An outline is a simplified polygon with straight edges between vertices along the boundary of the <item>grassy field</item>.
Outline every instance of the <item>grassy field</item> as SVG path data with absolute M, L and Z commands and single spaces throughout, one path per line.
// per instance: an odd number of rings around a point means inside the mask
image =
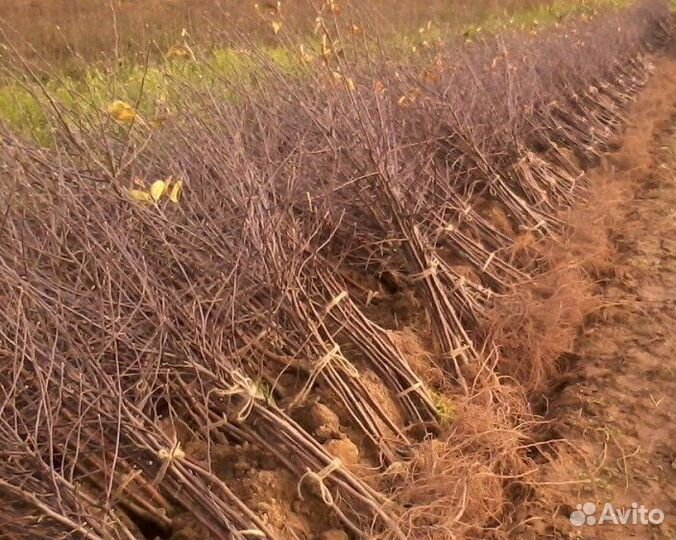
M 153 42 L 163 49 L 172 45 L 184 28 L 195 41 L 203 45 L 222 44 L 224 28 L 232 28 L 257 39 L 269 39 L 268 24 L 262 14 L 277 13 L 293 26 L 309 27 L 314 21 L 314 11 L 309 2 L 281 2 L 281 10 L 277 11 L 274 1 L 260 1 L 257 10 L 255 1 L 231 0 L 142 0 L 133 2 L 126 0 L 18 0 L 0 4 L 0 19 L 13 34 L 25 42 L 22 48 L 25 52 L 33 51 L 51 62 L 70 64 L 74 53 L 88 60 L 99 60 L 116 56 L 135 56 Z M 383 23 L 399 30 L 415 27 L 430 20 L 442 27 L 463 25 L 485 19 L 490 14 L 505 14 L 553 3 L 549 0 L 434 0 L 423 2 L 402 2 L 395 0 L 373 0 L 368 3 L 369 17 L 383 27 Z
M 132 4 L 115 0 L 111 3 L 57 0 L 53 2 L 17 2 L 0 6 L 0 19 L 5 30 L 0 39 L 5 41 L 5 53 L 0 60 L 0 117 L 9 127 L 43 144 L 50 144 L 51 134 L 45 106 L 56 102 L 72 113 L 84 110 L 105 110 L 115 99 L 134 104 L 146 119 L 163 118 L 181 101 L 176 82 L 180 80 L 194 88 L 212 89 L 216 80 L 229 77 L 248 78 L 268 62 L 289 72 L 298 71 L 307 60 L 321 58 L 322 44 L 313 32 L 315 21 L 310 8 L 303 2 L 300 7 L 275 9 L 252 3 L 220 4 L 212 0 L 160 2 L 149 0 Z M 393 54 L 404 57 L 424 49 L 452 35 L 461 35 L 470 40 L 510 28 L 535 29 L 557 24 L 567 17 L 591 15 L 600 9 L 625 5 L 627 0 L 483 0 L 476 2 L 457 1 L 452 4 L 439 0 L 423 4 L 378 0 L 358 14 L 346 9 L 340 16 L 344 21 L 359 20 L 361 25 L 387 35 L 386 41 Z

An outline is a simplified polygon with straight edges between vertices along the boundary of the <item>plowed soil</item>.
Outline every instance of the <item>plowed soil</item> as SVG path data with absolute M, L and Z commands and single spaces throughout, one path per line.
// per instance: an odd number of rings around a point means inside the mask
M 544 409 L 548 434 L 557 441 L 543 448 L 534 497 L 537 508 L 522 527 L 516 529 L 513 537 L 538 539 L 571 538 L 608 540 L 631 539 L 674 539 L 676 535 L 676 130 L 673 119 L 676 112 L 676 62 L 660 57 L 653 76 L 629 113 L 629 123 L 615 150 L 592 175 L 622 189 L 616 197 L 607 235 L 614 249 L 612 269 L 595 280 L 601 306 L 583 328 L 568 359 L 570 367 L 546 397 Z M 647 510 L 659 509 L 666 515 L 662 524 L 633 524 L 632 503 Z M 617 509 L 628 511 L 629 524 L 597 523 L 607 502 Z M 570 514 L 577 510 L 593 510 L 590 505 L 580 508 L 585 503 L 594 503 L 596 524 L 572 525 Z

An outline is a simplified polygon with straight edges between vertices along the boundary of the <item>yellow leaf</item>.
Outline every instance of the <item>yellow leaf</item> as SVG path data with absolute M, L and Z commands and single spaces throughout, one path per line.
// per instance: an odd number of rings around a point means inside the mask
M 325 59 L 332 55 L 333 52 L 330 45 L 326 34 L 325 33 L 322 37 L 321 52 Z
M 374 90 L 377 95 L 382 96 L 385 92 L 385 88 L 383 83 L 379 80 L 375 80 L 374 83 Z
M 195 55 L 192 49 L 185 43 L 181 44 L 177 44 L 171 47 L 168 51 L 166 55 L 167 59 L 187 59 L 195 61 Z
M 420 90 L 416 88 L 410 91 L 406 94 L 401 96 L 397 101 L 398 105 L 403 107 L 407 107 L 415 103 L 420 94 Z
M 265 11 L 270 12 L 277 12 L 277 13 L 281 11 L 281 2 L 277 1 L 276 4 L 271 2 L 266 2 L 262 4 L 257 4 L 259 3 L 254 4 L 254 8 L 258 11 L 261 12 Z
M 148 121 L 149 126 L 154 129 L 158 129 L 162 127 L 168 118 L 165 116 L 156 116 Z
M 302 62 L 307 63 L 311 63 L 313 59 L 312 55 L 308 53 L 307 52 L 302 44 L 301 44 L 299 48 L 300 52 L 300 58 Z
M 281 23 L 275 21 L 271 24 L 274 34 L 278 34 L 281 29 Z
M 172 184 L 170 192 L 169 199 L 173 202 L 177 204 L 180 200 L 182 192 L 182 188 L 183 182 L 180 180 L 177 181 Z
M 121 123 L 132 123 L 136 118 L 136 113 L 133 107 L 124 101 L 117 100 L 110 104 L 107 110 L 108 114 L 115 120 Z
M 439 83 L 440 77 L 438 72 L 431 69 L 426 69 L 421 73 L 420 77 L 424 82 L 432 84 Z
M 329 0 L 326 5 L 327 5 L 328 10 L 332 13 L 336 15 L 340 14 L 341 10 L 340 6 L 333 0 Z
M 151 185 L 150 190 L 150 195 L 154 201 L 158 201 L 167 190 L 167 183 L 162 180 L 157 180 Z
M 129 196 L 134 200 L 138 202 L 148 202 L 152 199 L 149 193 L 145 191 L 137 189 L 130 189 L 129 192 Z

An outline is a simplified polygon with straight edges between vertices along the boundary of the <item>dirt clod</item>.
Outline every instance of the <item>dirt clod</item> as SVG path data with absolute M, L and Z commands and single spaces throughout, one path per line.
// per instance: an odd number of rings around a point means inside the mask
M 357 445 L 349 439 L 346 438 L 342 439 L 335 439 L 325 442 L 323 446 L 331 455 L 340 460 L 342 464 L 348 467 L 354 467 L 359 465 L 359 458 L 360 454 Z
M 314 435 L 319 442 L 324 442 L 330 439 L 336 439 L 342 437 L 340 422 L 338 415 L 327 406 L 319 402 L 316 402 L 311 405 L 303 407 L 295 411 L 294 415 L 297 421 L 306 429 Z
M 348 535 L 344 531 L 336 530 L 330 530 L 323 533 L 319 536 L 318 540 L 349 540 Z

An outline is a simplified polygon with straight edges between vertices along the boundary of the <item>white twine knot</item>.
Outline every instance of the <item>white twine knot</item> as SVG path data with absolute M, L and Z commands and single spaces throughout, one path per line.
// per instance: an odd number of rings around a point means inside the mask
M 414 274 L 411 278 L 412 281 L 415 282 L 423 280 L 431 276 L 435 276 L 438 272 L 439 262 L 437 259 L 433 259 L 430 267 L 417 274 Z
M 186 454 L 180 447 L 180 441 L 175 446 L 169 449 L 164 448 L 160 449 L 157 453 L 157 457 L 162 461 L 170 463 L 174 461 L 179 461 L 185 458 Z
M 334 506 L 334 501 L 333 496 L 328 487 L 326 486 L 325 481 L 331 474 L 342 467 L 342 461 L 338 458 L 334 458 L 328 465 L 318 472 L 314 472 L 308 468 L 299 481 L 297 485 L 297 493 L 300 499 L 304 500 L 301 489 L 301 487 L 306 478 L 315 481 L 319 488 L 321 497 L 324 503 L 328 506 Z
M 463 353 L 469 350 L 470 350 L 471 346 L 470 344 L 465 344 L 453 350 L 445 352 L 443 356 L 447 356 L 453 359 L 457 359 Z
M 485 272 L 492 261 L 496 255 L 496 251 L 493 251 L 489 256 L 484 264 L 482 268 L 482 271 Z
M 324 313 L 328 313 L 330 311 L 342 301 L 346 298 L 348 297 L 348 293 L 345 291 L 343 291 L 340 293 L 328 303 L 324 309 Z
M 398 398 L 402 398 L 415 391 L 423 387 L 423 385 L 422 381 L 417 382 L 411 386 L 400 392 L 395 396 Z
M 180 442 L 174 437 L 174 445 L 170 449 L 162 448 L 157 451 L 157 457 L 162 463 L 162 464 L 157 474 L 152 483 L 155 486 L 159 485 L 163 480 L 168 470 L 175 462 L 182 461 L 186 456 L 185 452 L 180 447 Z
M 547 225 L 547 222 L 543 219 L 541 219 L 536 225 L 530 228 L 526 228 L 527 231 L 536 231 L 542 228 L 546 229 Z
M 324 355 L 317 363 L 314 367 L 306 383 L 292 402 L 290 406 L 292 408 L 301 403 L 306 399 L 320 374 L 334 361 L 342 368 L 349 377 L 356 378 L 360 377 L 358 370 L 342 354 L 339 344 L 334 344 L 331 350 Z
M 235 532 L 239 536 L 244 536 L 260 538 L 267 538 L 267 536 L 264 532 L 259 529 L 247 529 L 243 530 L 239 530 Z
M 238 371 L 232 371 L 231 376 L 234 383 L 228 388 L 215 391 L 216 394 L 222 396 L 232 396 L 234 395 L 243 396 L 246 400 L 241 410 L 237 413 L 236 418 L 237 422 L 242 422 L 246 420 L 252 411 L 256 401 L 264 401 L 265 397 L 258 384 Z

